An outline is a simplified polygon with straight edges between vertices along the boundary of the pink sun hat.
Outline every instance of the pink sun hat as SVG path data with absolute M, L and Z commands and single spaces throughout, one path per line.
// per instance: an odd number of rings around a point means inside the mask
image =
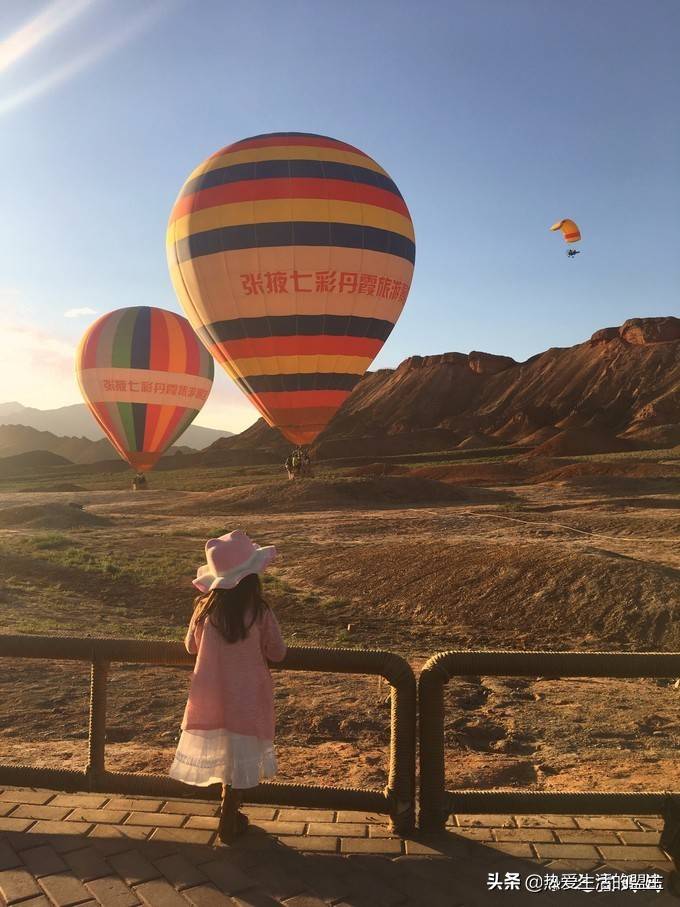
M 207 563 L 198 568 L 196 578 L 192 581 L 194 586 L 202 592 L 208 592 L 217 589 L 233 589 L 246 576 L 254 573 L 258 574 L 264 571 L 276 557 L 276 548 L 272 546 L 261 547 L 255 543 L 240 529 L 217 538 L 208 539 L 205 548 Z

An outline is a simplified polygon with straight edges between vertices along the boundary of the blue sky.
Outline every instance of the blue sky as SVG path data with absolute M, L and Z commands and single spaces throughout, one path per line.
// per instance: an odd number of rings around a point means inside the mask
M 180 311 L 167 274 L 163 237 L 170 207 L 189 171 L 220 147 L 255 133 L 292 130 L 326 134 L 359 146 L 390 172 L 408 203 L 416 229 L 417 257 L 413 287 L 402 317 L 375 364 L 391 367 L 409 355 L 478 349 L 526 358 L 545 349 L 585 341 L 594 330 L 637 316 L 679 314 L 680 266 L 680 78 L 680 4 L 675 0 L 450 0 L 446 2 L 370 2 L 179 0 L 59 0 L 55 3 L 7 0 L 0 6 L 0 211 L 0 304 L 6 329 L 0 343 L 0 398 L 46 407 L 79 401 L 71 373 L 73 349 L 94 315 L 63 317 L 68 310 L 89 309 L 99 313 L 126 305 L 148 304 Z M 258 415 L 222 375 L 198 423 L 239 430 Z M 583 229 L 582 254 L 570 262 L 561 238 L 547 228 L 560 217 L 573 217 Z M 33 46 L 15 42 L 33 20 Z

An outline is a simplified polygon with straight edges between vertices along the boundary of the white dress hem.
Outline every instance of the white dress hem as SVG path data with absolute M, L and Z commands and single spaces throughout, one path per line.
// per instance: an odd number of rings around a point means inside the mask
M 197 786 L 206 786 L 218 783 L 226 784 L 237 789 L 255 788 L 262 780 L 273 778 L 277 770 L 276 757 L 273 742 L 252 736 L 239 734 L 222 729 L 209 730 L 183 730 L 169 774 L 174 779 Z

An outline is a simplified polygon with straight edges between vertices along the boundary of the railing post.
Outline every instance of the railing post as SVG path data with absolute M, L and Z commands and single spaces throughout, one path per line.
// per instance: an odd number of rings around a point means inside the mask
M 89 789 L 96 789 L 98 779 L 105 771 L 106 708 L 107 694 L 108 662 L 98 659 L 93 655 L 91 666 L 90 706 L 89 721 L 88 750 L 88 763 L 86 771 L 87 780 Z
M 417 702 L 416 681 L 410 666 L 400 658 L 393 656 L 387 656 L 387 660 L 395 663 L 391 670 L 385 670 L 391 686 L 391 713 L 390 760 L 388 782 L 385 792 L 393 831 L 403 836 L 410 834 L 415 826 L 415 761 Z
M 419 736 L 419 800 L 420 804 L 419 823 L 420 830 L 436 832 L 444 830 L 449 813 L 445 784 L 444 709 L 444 685 L 449 680 L 449 676 L 438 662 L 438 656 L 434 656 L 423 666 L 418 683 Z

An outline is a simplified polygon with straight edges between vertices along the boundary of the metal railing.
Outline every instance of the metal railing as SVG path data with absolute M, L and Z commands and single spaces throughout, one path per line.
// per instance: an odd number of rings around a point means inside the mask
M 0 783 L 58 788 L 62 790 L 123 793 L 168 797 L 221 797 L 221 785 L 197 788 L 159 774 L 108 771 L 105 765 L 107 685 L 109 663 L 113 662 L 173 666 L 191 666 L 195 660 L 180 643 L 123 639 L 51 637 L 24 635 L 0 635 L 0 657 L 82 661 L 91 663 L 88 755 L 86 771 L 0 764 Z M 285 670 L 380 675 L 389 683 L 391 688 L 391 725 L 388 782 L 384 791 L 317 785 L 265 782 L 248 793 L 248 802 L 369 811 L 389 814 L 394 830 L 403 834 L 412 830 L 415 820 L 415 761 L 416 683 L 412 668 L 399 656 L 390 652 L 302 647 L 290 647 L 284 661 L 271 665 L 273 670 Z
M 442 829 L 450 813 L 596 813 L 600 814 L 661 813 L 670 792 L 534 791 L 507 789 L 445 790 L 444 685 L 453 677 L 478 676 L 661 678 L 680 676 L 680 653 L 465 651 L 438 652 L 425 663 L 417 685 L 420 719 L 420 828 L 428 830 Z M 81 661 L 91 665 L 88 758 L 86 771 L 0 763 L 0 784 L 39 786 L 71 791 L 87 791 L 190 798 L 221 797 L 221 785 L 198 788 L 159 774 L 107 771 L 105 761 L 108 668 L 112 662 L 191 668 L 194 659 L 180 643 L 138 640 L 0 635 L 0 657 Z M 377 675 L 386 679 L 391 688 L 391 724 L 388 784 L 383 791 L 331 786 L 264 782 L 248 794 L 249 802 L 389 813 L 394 830 L 402 834 L 412 831 L 415 820 L 416 679 L 408 663 L 397 654 L 381 651 L 290 647 L 284 660 L 271 669 Z
M 444 687 L 452 677 L 475 676 L 517 676 L 549 678 L 576 677 L 638 678 L 645 677 L 664 678 L 680 676 L 680 653 L 547 652 L 535 651 L 480 651 L 463 650 L 437 653 L 425 663 L 419 679 L 420 775 L 420 828 L 426 830 L 442 830 L 450 813 L 545 813 L 608 814 L 661 813 L 669 792 L 533 791 L 506 789 L 446 791 L 445 786 Z

